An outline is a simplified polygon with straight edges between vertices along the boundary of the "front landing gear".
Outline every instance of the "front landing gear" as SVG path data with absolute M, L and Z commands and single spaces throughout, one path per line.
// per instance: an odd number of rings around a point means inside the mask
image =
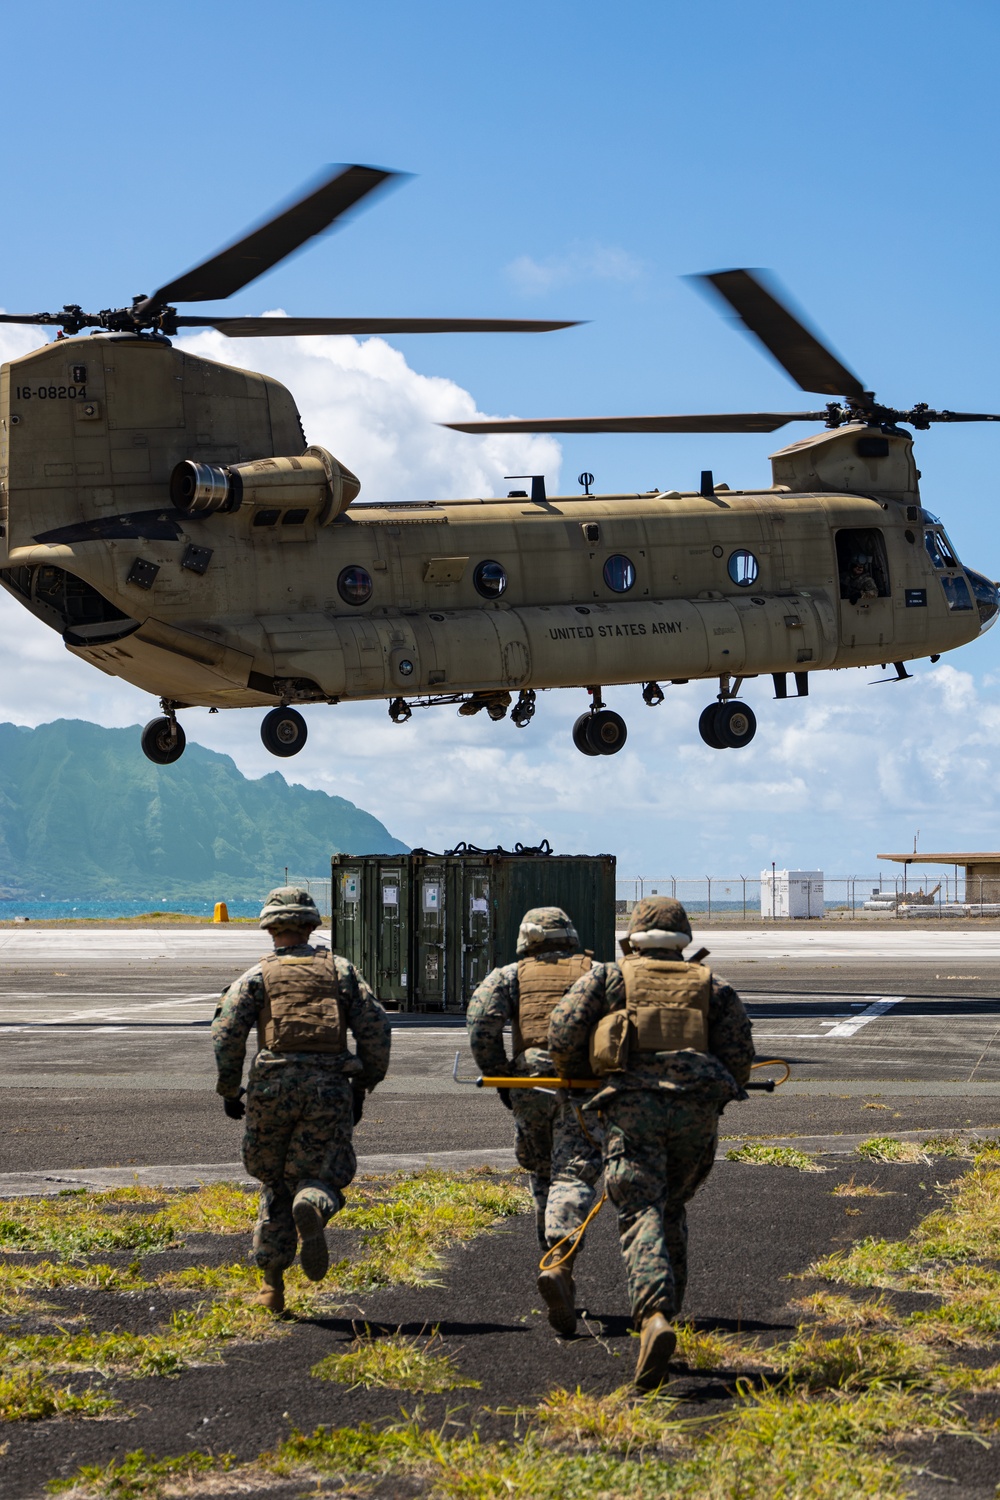
M 624 719 L 617 713 L 604 707 L 599 686 L 589 689 L 593 699 L 591 709 L 579 717 L 574 724 L 572 734 L 574 744 L 581 753 L 590 756 L 615 754 L 624 747 L 627 737 L 627 726 Z
M 264 718 L 260 729 L 261 739 L 266 749 L 272 754 L 284 758 L 297 754 L 305 745 L 308 731 L 306 722 L 301 714 L 288 706 L 272 709 Z
M 141 748 L 148 759 L 159 765 L 171 764 L 179 759 L 183 753 L 186 745 L 186 737 L 173 712 L 168 710 L 168 715 L 151 720 L 144 728 L 141 735 Z

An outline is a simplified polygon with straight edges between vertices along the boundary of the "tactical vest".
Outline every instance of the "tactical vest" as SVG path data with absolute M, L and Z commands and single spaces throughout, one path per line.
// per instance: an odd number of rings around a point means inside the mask
M 620 961 L 626 992 L 626 1007 L 604 1016 L 592 1033 L 590 1047 L 591 1066 L 600 1074 L 621 1070 L 654 1054 L 683 1050 L 708 1051 L 708 1014 L 711 991 L 711 970 L 701 965 L 658 959 L 630 953 Z
M 266 956 L 261 963 L 265 1001 L 258 1018 L 258 1045 L 271 1051 L 334 1054 L 346 1050 L 346 1026 L 333 957 L 329 950 L 322 949 L 311 955 L 275 953 Z
M 519 995 L 517 1016 L 513 1020 L 513 1047 L 515 1056 L 532 1047 L 547 1049 L 549 1023 L 552 1012 L 558 1002 L 579 977 L 592 967 L 592 959 L 589 952 L 562 956 L 540 954 L 520 960 L 517 966 Z

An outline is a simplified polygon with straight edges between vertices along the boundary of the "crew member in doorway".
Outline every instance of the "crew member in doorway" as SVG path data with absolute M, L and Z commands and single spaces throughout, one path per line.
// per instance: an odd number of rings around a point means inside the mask
M 483 1075 L 552 1075 L 552 1063 L 546 1048 L 550 1014 L 559 999 L 591 966 L 591 956 L 582 952 L 578 934 L 568 914 L 555 906 L 529 909 L 519 927 L 515 962 L 493 970 L 477 988 L 468 1006 L 467 1021 L 471 1051 Z M 531 1175 L 539 1245 L 548 1251 L 583 1223 L 595 1200 L 595 1185 L 601 1173 L 600 1129 L 596 1118 L 586 1123 L 580 1107 L 589 1096 L 581 1091 L 563 1103 L 552 1093 L 529 1088 L 498 1091 L 503 1104 L 514 1113 L 516 1159 Z M 536 1285 L 547 1306 L 550 1325 L 567 1338 L 576 1328 L 575 1288 L 571 1269 L 582 1240 L 557 1269 L 541 1271 Z M 512 1062 L 506 1056 L 503 1033 L 507 1024 L 512 1025 Z
M 233 983 L 223 997 L 212 1026 L 219 1092 L 230 1119 L 247 1118 L 241 1156 L 247 1171 L 261 1182 L 260 1208 L 253 1238 L 253 1255 L 264 1276 L 257 1302 L 276 1314 L 284 1310 L 283 1271 L 292 1264 L 301 1241 L 300 1264 L 309 1279 L 321 1281 L 330 1264 L 324 1226 L 344 1205 L 343 1191 L 357 1171 L 352 1129 L 361 1119 L 365 1094 L 385 1077 L 390 1057 L 390 1028 L 386 1014 L 357 970 L 346 960 L 309 940 L 322 919 L 308 890 L 282 886 L 268 894 L 258 924 L 269 933 L 275 949 Z M 258 1049 L 251 1065 L 244 1108 L 241 1083 L 248 1034 L 256 1024 Z

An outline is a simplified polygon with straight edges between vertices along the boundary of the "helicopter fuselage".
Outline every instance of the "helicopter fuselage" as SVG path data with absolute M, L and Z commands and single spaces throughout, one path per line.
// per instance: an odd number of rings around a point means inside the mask
M 162 338 L 105 334 L 58 340 L 1 368 L 0 384 L 0 585 L 61 635 L 74 655 L 173 704 L 224 707 L 463 694 L 818 671 L 938 655 L 974 639 L 997 615 L 996 588 L 961 565 L 936 521 L 922 509 L 909 434 L 850 425 L 794 444 L 773 456 L 775 485 L 762 490 L 634 494 L 350 504 L 358 482 L 321 449 L 307 450 L 343 477 L 338 503 L 305 473 L 295 489 L 307 447 L 293 398 L 278 381 L 181 352 Z M 230 507 L 198 514 L 179 505 L 172 477 L 185 462 L 222 475 L 243 469 Z M 274 460 L 287 460 L 283 488 L 267 489 Z

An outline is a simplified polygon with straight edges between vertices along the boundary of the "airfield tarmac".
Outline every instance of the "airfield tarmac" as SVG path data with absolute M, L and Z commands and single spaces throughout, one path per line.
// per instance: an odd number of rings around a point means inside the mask
M 237 1169 L 240 1127 L 223 1116 L 216 1094 L 208 1026 L 222 988 L 265 950 L 255 928 L 0 929 L 0 1104 L 6 1127 L 0 1134 L 0 1191 L 38 1191 L 37 1174 L 114 1172 L 170 1166 L 179 1169 Z M 917 929 L 707 929 L 712 966 L 740 989 L 752 1017 L 758 1056 L 782 1056 L 792 1064 L 792 1080 L 772 1096 L 761 1094 L 725 1113 L 724 1134 L 796 1136 L 828 1151 L 882 1125 L 893 1132 L 996 1128 L 1000 1115 L 1000 929 L 969 925 Z M 460 1016 L 395 1015 L 391 1072 L 368 1104 L 356 1141 L 364 1170 L 414 1165 L 431 1153 L 455 1167 L 486 1161 L 501 1166 L 512 1162 L 506 1119 L 492 1094 L 452 1082 L 453 1057 L 460 1052 L 462 1077 L 475 1076 Z

